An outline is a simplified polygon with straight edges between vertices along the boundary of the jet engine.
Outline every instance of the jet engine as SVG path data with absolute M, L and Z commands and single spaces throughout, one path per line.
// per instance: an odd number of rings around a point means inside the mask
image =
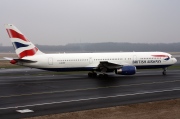
M 136 67 L 134 66 L 123 66 L 122 68 L 118 69 L 115 70 L 116 75 L 117 74 L 124 75 L 134 75 L 136 72 Z

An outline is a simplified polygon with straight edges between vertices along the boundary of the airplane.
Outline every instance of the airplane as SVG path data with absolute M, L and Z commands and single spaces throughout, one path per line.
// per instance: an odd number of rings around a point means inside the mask
M 13 45 L 16 53 L 18 56 L 18 58 L 12 58 L 4 57 L 5 59 L 10 60 L 10 63 L 27 67 L 40 69 L 52 71 L 57 71 L 61 72 L 66 71 L 89 71 L 88 76 L 89 77 L 97 77 L 97 72 L 100 72 L 98 77 L 107 77 L 109 72 L 113 72 L 118 75 L 132 75 L 136 74 L 137 69 L 147 69 L 162 68 L 163 70 L 162 75 L 166 75 L 167 66 L 168 67 L 176 63 L 178 61 L 171 54 L 163 52 L 126 52 L 92 53 L 73 53 L 51 54 L 46 54 L 42 52 L 31 42 L 24 36 L 22 32 L 17 29 L 13 24 L 6 24 L 5 27 Z

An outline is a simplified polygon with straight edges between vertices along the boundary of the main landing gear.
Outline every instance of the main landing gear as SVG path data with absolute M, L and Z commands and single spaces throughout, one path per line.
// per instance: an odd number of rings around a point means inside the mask
M 95 72 L 89 72 L 88 75 L 88 77 L 94 78 L 97 77 L 97 73 Z
M 88 75 L 88 77 L 92 78 L 96 78 L 97 77 L 97 73 L 95 72 L 89 72 Z M 107 74 L 103 73 L 104 74 L 99 74 L 98 77 L 101 78 L 107 78 L 109 76 Z
M 99 74 L 99 76 L 97 77 L 102 78 L 108 78 L 108 74 L 102 73 L 104 74 Z
M 163 70 L 162 74 L 165 75 L 166 75 L 167 68 L 163 68 Z

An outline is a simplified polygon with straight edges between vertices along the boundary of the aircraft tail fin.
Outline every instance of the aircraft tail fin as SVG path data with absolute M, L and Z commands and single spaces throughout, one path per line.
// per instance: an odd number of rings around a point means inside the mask
M 40 51 L 37 47 L 24 36 L 22 32 L 21 34 L 21 30 L 20 32 L 14 25 L 10 24 L 6 24 L 5 27 L 13 45 L 16 53 L 20 59 L 24 57 L 37 55 L 41 54 L 45 54 L 44 53 Z

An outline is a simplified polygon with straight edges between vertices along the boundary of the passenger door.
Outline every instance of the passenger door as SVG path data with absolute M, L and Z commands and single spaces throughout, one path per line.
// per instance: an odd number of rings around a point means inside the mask
M 48 58 L 48 63 L 49 65 L 53 65 L 53 58 L 51 57 Z

